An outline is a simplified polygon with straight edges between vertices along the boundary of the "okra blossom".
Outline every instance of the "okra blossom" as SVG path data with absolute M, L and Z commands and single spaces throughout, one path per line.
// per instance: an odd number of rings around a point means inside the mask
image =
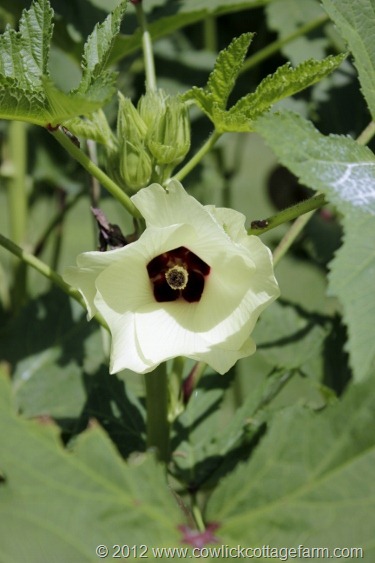
M 250 335 L 261 312 L 279 296 L 279 290 L 273 271 L 272 256 L 268 248 L 255 236 L 248 236 L 244 226 L 245 216 L 234 210 L 202 205 L 185 191 L 179 182 L 172 180 L 166 189 L 155 183 L 140 191 L 131 198 L 146 220 L 146 229 L 138 240 L 118 249 L 105 252 L 85 252 L 77 257 L 77 267 L 68 268 L 64 276 L 66 281 L 80 290 L 87 305 L 89 319 L 98 311 L 107 322 L 112 337 L 110 367 L 111 374 L 127 368 L 139 373 L 148 373 L 162 362 L 177 356 L 183 356 L 205 362 L 221 374 L 227 372 L 237 360 L 254 353 L 256 346 Z

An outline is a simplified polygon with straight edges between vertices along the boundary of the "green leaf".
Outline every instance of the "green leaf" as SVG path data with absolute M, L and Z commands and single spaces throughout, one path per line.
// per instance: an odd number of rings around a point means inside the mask
M 257 88 L 255 92 L 247 95 L 242 98 L 230 109 L 224 117 L 224 123 L 219 125 L 227 131 L 253 131 L 252 121 L 270 109 L 274 104 L 283 99 L 293 95 L 303 90 L 321 80 L 339 66 L 346 56 L 341 54 L 337 56 L 330 56 L 321 61 L 309 60 L 302 63 L 295 68 L 291 68 L 288 63 L 278 68 L 275 73 L 264 78 Z
M 375 118 L 375 37 L 373 32 L 375 25 L 375 13 L 373 0 L 357 0 L 355 3 L 350 0 L 322 0 L 323 5 L 329 15 L 333 20 L 342 36 L 346 40 L 355 60 L 355 64 L 358 70 L 362 91 L 368 105 L 372 117 Z
M 221 413 L 219 408 L 224 398 L 224 393 L 232 382 L 232 378 L 228 376 L 224 378 L 217 374 L 210 373 L 201 378 L 198 385 L 190 399 L 184 412 L 174 421 L 172 446 L 175 451 L 173 455 L 174 463 L 174 474 L 188 486 L 200 486 L 211 475 L 213 470 L 222 462 L 218 445 L 217 426 L 220 419 Z
M 0 517 L 2 524 L 0 528 L 1 561 L 37 563 L 44 561 L 65 561 L 91 563 L 97 559 L 95 548 L 100 544 L 108 545 L 110 556 L 114 555 L 114 545 L 146 545 L 152 558 L 151 547 L 178 545 L 181 535 L 177 527 L 184 519 L 166 483 L 164 469 L 149 456 L 141 455 L 126 464 L 99 425 L 93 425 L 77 439 L 73 449 L 68 451 L 63 448 L 56 427 L 50 423 L 24 420 L 13 412 L 9 381 L 0 376 L 0 471 L 3 478 L 0 482 Z
M 248 49 L 254 35 L 251 33 L 246 33 L 233 40 L 228 47 L 220 52 L 218 56 L 213 70 L 208 79 L 206 90 L 210 99 L 213 103 L 217 103 L 219 108 L 225 109 L 229 95 L 232 91 L 242 66 Z
M 255 123 L 255 129 L 263 136 L 282 162 L 286 166 L 306 185 L 314 189 L 322 191 L 343 215 L 344 240 L 343 245 L 330 265 L 331 272 L 329 278 L 330 291 L 340 299 L 344 312 L 344 320 L 348 328 L 349 337 L 348 346 L 352 368 L 357 379 L 362 379 L 368 374 L 375 357 L 373 344 L 375 337 L 375 326 L 373 321 L 375 313 L 375 295 L 373 289 L 373 273 L 375 266 L 375 251 L 373 243 L 375 236 L 375 158 L 372 152 L 366 147 L 358 145 L 352 138 L 332 135 L 327 137 L 319 133 L 311 123 L 294 114 L 284 113 L 263 116 Z
M 375 516 L 375 483 L 372 476 L 375 459 L 375 412 L 373 406 L 373 396 L 375 392 L 375 378 L 364 384 L 350 387 L 341 401 L 321 412 L 312 412 L 297 406 L 281 411 L 273 420 L 269 432 L 256 449 L 249 461 L 241 465 L 219 484 L 208 502 L 206 521 L 217 522 L 220 526 L 216 533 L 221 544 L 259 546 L 266 545 L 296 547 L 301 543 L 305 547 L 325 546 L 329 549 L 349 546 L 362 548 L 366 558 L 372 559 L 374 550 L 373 535 L 373 523 Z
M 120 4 L 113 13 L 108 16 L 103 24 L 97 25 L 86 44 L 82 63 L 83 75 L 79 88 L 68 93 L 61 91 L 54 85 L 49 77 L 48 68 L 49 52 L 53 26 L 52 21 L 53 13 L 48 0 L 34 0 L 29 10 L 24 10 L 21 17 L 18 31 L 7 28 L 0 38 L 0 119 L 16 119 L 44 126 L 48 124 L 55 125 L 75 116 L 89 114 L 101 107 L 114 93 L 115 75 L 105 70 L 111 48 L 118 32 L 125 7 L 124 3 Z
M 245 56 L 254 34 L 246 33 L 233 40 L 228 47 L 220 52 L 215 63 L 214 68 L 209 77 L 205 88 L 194 87 L 182 97 L 186 100 L 193 99 L 209 117 L 213 115 L 214 109 L 225 110 L 228 98 L 234 87 L 236 80 L 243 65 Z
M 255 91 L 241 98 L 236 104 L 225 112 L 223 102 L 218 102 L 218 96 L 221 90 L 217 87 L 214 95 L 211 85 L 216 83 L 215 77 L 211 79 L 213 72 L 205 89 L 195 87 L 184 94 L 183 99 L 188 100 L 193 100 L 211 120 L 214 124 L 217 131 L 222 132 L 253 132 L 253 120 L 269 110 L 276 102 L 293 95 L 319 81 L 338 67 L 346 56 L 342 54 L 337 56 L 330 56 L 322 61 L 308 60 L 294 68 L 290 67 L 289 63 L 279 67 L 275 73 L 264 78 Z M 221 85 L 221 75 L 219 81 Z
M 265 360 L 273 366 L 280 368 L 292 369 L 299 368 L 303 371 L 303 366 L 315 357 L 320 356 L 327 331 L 328 319 L 302 310 L 301 308 L 280 300 L 263 313 L 254 331 L 254 338 L 257 344 L 257 351 L 263 356 Z
M 96 25 L 92 33 L 89 37 L 84 47 L 84 52 L 82 62 L 83 76 L 78 91 L 82 94 L 89 92 L 97 83 L 98 80 L 109 84 L 113 84 L 116 77 L 113 73 L 106 73 L 106 67 L 114 40 L 119 31 L 121 22 L 125 12 L 126 3 L 121 2 L 113 12 L 109 14 L 103 23 Z
M 55 418 L 66 434 L 73 435 L 85 428 L 91 418 L 95 418 L 106 430 L 124 457 L 135 451 L 143 451 L 145 430 L 144 410 L 125 382 L 108 373 L 107 360 L 102 343 L 102 335 L 99 328 L 93 323 L 88 323 L 81 311 L 61 291 L 53 290 L 31 301 L 0 334 L 1 351 L 0 362 L 4 361 L 11 366 L 13 375 L 12 379 L 17 405 L 26 417 L 46 416 Z M 36 324 L 40 330 L 35 331 Z

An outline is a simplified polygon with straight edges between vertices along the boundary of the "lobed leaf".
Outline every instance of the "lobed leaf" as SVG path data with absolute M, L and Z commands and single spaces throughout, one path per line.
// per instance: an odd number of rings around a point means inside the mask
M 220 126 L 227 130 L 234 130 L 231 128 L 236 127 L 235 130 L 252 131 L 252 121 L 262 114 L 269 110 L 275 104 L 285 98 L 293 95 L 303 90 L 319 81 L 329 74 L 339 66 L 346 56 L 341 54 L 337 56 L 330 56 L 321 61 L 316 61 L 311 59 L 302 63 L 295 68 L 291 68 L 288 63 L 278 68 L 275 73 L 264 78 L 257 88 L 255 92 L 247 95 L 242 98 L 232 107 L 224 118 L 224 123 Z M 226 120 L 228 120 L 228 124 L 226 128 Z
M 48 0 L 34 0 L 29 10 L 24 10 L 21 17 L 18 31 L 7 28 L 0 38 L 0 119 L 16 119 L 44 126 L 48 124 L 56 125 L 74 116 L 90 114 L 101 107 L 115 93 L 115 75 L 105 69 L 115 37 L 118 33 L 125 6 L 124 1 L 108 16 L 103 24 L 97 25 L 85 46 L 82 65 L 83 71 L 82 79 L 78 88 L 68 93 L 61 91 L 54 85 L 49 77 L 48 68 L 49 53 L 53 27 L 52 21 L 53 13 Z
M 276 72 L 262 80 L 255 92 L 246 95 L 227 111 L 225 111 L 225 105 L 229 94 L 234 85 L 234 81 L 241 67 L 240 62 L 235 68 L 232 75 L 225 71 L 226 65 L 231 63 L 233 52 L 244 53 L 246 43 L 251 37 L 246 37 L 238 44 L 234 45 L 233 50 L 229 49 L 229 54 L 220 53 L 214 70 L 210 77 L 206 88 L 193 88 L 183 95 L 183 100 L 193 100 L 211 120 L 214 124 L 217 131 L 222 132 L 253 132 L 253 121 L 268 110 L 279 101 L 295 94 L 318 82 L 338 67 L 344 59 L 345 55 L 330 56 L 321 61 L 309 60 L 302 63 L 295 68 L 291 68 L 288 63 L 278 68 Z M 228 79 L 228 91 L 222 84 Z M 219 102 L 220 95 L 225 97 Z M 221 64 L 217 64 L 220 58 Z
M 217 104 L 220 109 L 225 109 L 229 95 L 232 91 L 241 69 L 248 49 L 254 35 L 251 33 L 246 33 L 234 39 L 227 48 L 221 51 L 218 56 L 213 70 L 208 79 L 207 85 L 205 89 L 209 95 L 211 100 Z
M 312 124 L 292 113 L 283 113 L 263 116 L 255 123 L 255 129 L 263 136 L 282 162 L 286 166 L 306 185 L 314 189 L 322 191 L 343 215 L 344 240 L 343 244 L 330 265 L 329 287 L 331 292 L 339 298 L 343 306 L 344 318 L 349 333 L 348 348 L 354 375 L 358 380 L 365 378 L 374 362 L 375 352 L 373 345 L 375 337 L 375 326 L 373 320 L 375 313 L 375 296 L 373 290 L 373 274 L 375 267 L 375 250 L 373 244 L 375 237 L 375 156 L 367 147 L 361 146 L 350 138 L 332 135 L 327 137 L 319 133 Z
M 329 15 L 335 23 L 342 36 L 346 41 L 355 59 L 355 65 L 358 70 L 362 91 L 368 105 L 371 115 L 375 120 L 375 37 L 374 33 L 375 21 L 375 9 L 373 0 L 357 0 L 355 3 L 350 0 L 322 0 L 323 5 Z
M 25 65 L 24 70 L 34 76 L 43 75 L 48 75 L 49 47 L 51 41 L 53 28 L 52 22 L 53 12 L 48 0 L 43 0 L 34 4 L 32 9 L 24 11 L 21 17 L 19 27 L 21 42 L 21 56 Z
M 68 451 L 62 446 L 56 427 L 48 421 L 26 421 L 14 413 L 9 381 L 1 374 L 0 379 L 0 476 L 0 517 L 2 524 L 0 528 L 1 560 L 13 563 L 51 561 L 94 562 L 97 558 L 95 550 L 99 544 L 106 544 L 113 556 L 113 545 L 146 545 L 151 555 L 151 547 L 178 545 L 181 535 L 177 527 L 179 522 L 184 523 L 184 519 L 167 485 L 163 468 L 150 456 L 142 455 L 126 464 L 104 432 L 96 423 L 77 438 L 73 449 Z
M 343 399 L 321 412 L 312 412 L 297 406 L 286 409 L 275 416 L 269 432 L 256 449 L 249 461 L 238 466 L 234 472 L 223 479 L 208 501 L 206 518 L 208 522 L 215 520 L 220 526 L 216 534 L 222 544 L 260 546 L 265 545 L 297 547 L 301 544 L 306 547 L 324 546 L 328 549 L 351 546 L 361 548 L 367 559 L 374 552 L 373 535 L 373 520 L 375 516 L 375 483 L 371 476 L 375 457 L 375 414 L 372 403 L 375 390 L 375 378 L 363 384 L 352 385 L 347 391 Z
M 122 2 L 117 6 L 113 12 L 109 14 L 103 23 L 96 25 L 92 33 L 88 38 L 84 48 L 84 52 L 82 62 L 83 76 L 78 91 L 85 94 L 97 81 L 103 80 L 102 76 L 106 74 L 105 71 L 114 41 L 114 39 L 120 31 L 120 27 L 125 11 L 126 3 Z M 105 80 L 109 79 L 112 84 L 114 80 L 114 75 L 110 73 L 108 79 L 106 76 Z
M 81 432 L 91 418 L 95 418 L 105 429 L 124 457 L 128 457 L 132 452 L 145 450 L 144 435 L 145 431 L 144 410 L 125 382 L 116 376 L 112 376 L 108 373 L 107 360 L 102 343 L 102 334 L 97 326 L 89 324 L 84 316 L 61 291 L 54 289 L 29 302 L 12 322 L 8 323 L 1 331 L 1 341 L 0 364 L 5 361 L 12 369 L 12 378 L 17 405 L 26 417 L 44 416 L 53 417 L 59 424 L 65 433 L 70 436 Z M 76 319 L 77 311 L 80 316 Z

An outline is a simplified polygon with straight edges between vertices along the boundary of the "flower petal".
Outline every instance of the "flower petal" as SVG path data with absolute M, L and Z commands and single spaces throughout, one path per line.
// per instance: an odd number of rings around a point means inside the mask
M 161 362 L 177 356 L 191 356 L 195 353 L 208 352 L 210 346 L 200 334 L 188 328 L 195 325 L 191 318 L 194 317 L 195 311 L 199 304 L 195 303 L 189 304 L 179 299 L 178 301 L 163 303 L 163 308 L 157 303 L 150 304 L 139 309 L 136 313 L 135 318 L 136 333 L 144 356 L 149 361 L 154 362 L 156 366 Z
M 117 260 L 98 275 L 96 281 L 97 294 L 94 300 L 95 305 L 106 321 L 112 334 L 111 370 L 115 372 L 126 368 L 142 373 L 146 373 L 166 358 L 160 360 L 146 354 L 143 348 L 143 344 L 149 337 L 154 342 L 158 343 L 162 334 L 158 330 L 150 336 L 142 333 L 139 341 L 135 327 L 135 317 L 139 309 L 148 308 L 160 309 L 160 304 L 155 301 L 152 284 L 148 276 L 146 265 L 153 256 L 156 250 L 163 252 L 171 248 L 175 244 L 180 245 L 180 241 L 195 237 L 195 231 L 188 225 L 174 225 L 164 229 L 147 229 L 136 243 L 127 246 L 127 252 L 123 254 L 121 260 Z M 150 318 L 149 328 L 153 325 Z
M 224 230 L 228 235 L 234 242 L 242 242 L 243 238 L 248 236 L 246 232 L 245 225 L 246 217 L 241 213 L 237 211 L 227 208 L 218 208 L 214 206 L 210 205 L 211 206 L 205 206 L 205 208 Z
M 121 259 L 125 247 L 120 249 L 106 252 L 93 251 L 81 254 L 77 258 L 77 267 L 71 267 L 67 268 L 63 275 L 63 279 L 68 283 L 80 291 L 86 304 L 88 310 L 87 314 L 89 321 L 97 311 L 94 301 L 96 292 L 95 281 L 99 273 L 115 261 Z
M 251 337 L 248 337 L 240 348 L 236 350 L 227 349 L 220 346 L 215 346 L 210 349 L 209 352 L 196 355 L 193 359 L 199 361 L 203 361 L 220 374 L 224 374 L 240 359 L 252 355 L 256 350 L 256 346 Z

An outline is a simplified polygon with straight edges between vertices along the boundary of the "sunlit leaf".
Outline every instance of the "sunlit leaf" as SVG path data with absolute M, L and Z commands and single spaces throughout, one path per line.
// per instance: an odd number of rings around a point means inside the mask
M 230 92 L 234 85 L 234 80 L 240 70 L 243 57 L 245 38 L 237 44 L 234 40 L 231 45 L 219 54 L 214 71 L 210 76 L 206 88 L 200 88 L 194 87 L 183 95 L 184 100 L 193 100 L 214 124 L 217 131 L 222 132 L 253 132 L 253 121 L 268 110 L 279 101 L 303 90 L 322 79 L 338 67 L 346 55 L 330 56 L 321 61 L 311 60 L 305 61 L 293 69 L 288 63 L 278 68 L 276 72 L 263 79 L 255 91 L 244 96 L 226 112 L 225 105 Z M 228 81 L 225 70 L 226 66 L 231 64 L 231 60 L 234 55 L 239 56 L 239 62 L 233 69 L 233 73 Z M 226 78 L 230 87 L 226 90 L 221 85 Z M 219 102 L 220 95 L 224 97 Z
M 375 295 L 373 289 L 373 274 L 375 267 L 375 249 L 373 243 L 375 236 L 375 156 L 367 147 L 361 146 L 350 138 L 332 135 L 327 137 L 319 133 L 311 123 L 292 113 L 283 113 L 264 116 L 257 121 L 256 130 L 261 133 L 284 165 L 288 167 L 305 185 L 325 193 L 329 199 L 343 215 L 344 238 L 343 245 L 330 265 L 331 272 L 329 279 L 331 292 L 339 298 L 342 304 L 349 335 L 348 349 L 356 378 L 361 379 L 366 376 L 375 358 L 373 343 L 375 338 L 375 325 L 373 321 L 375 313 Z
M 363 94 L 366 100 L 370 111 L 373 118 L 375 118 L 375 38 L 374 34 L 375 20 L 374 0 L 357 0 L 355 3 L 350 0 L 322 0 L 323 5 L 329 15 L 333 20 L 337 26 L 343 38 L 347 41 L 348 45 L 354 56 L 355 64 L 358 70 L 361 85 Z
M 104 23 L 97 25 L 86 43 L 82 62 L 83 76 L 78 88 L 68 93 L 59 90 L 52 82 L 49 76 L 48 63 L 53 26 L 52 21 L 53 13 L 48 0 L 34 0 L 29 10 L 24 10 L 21 17 L 18 31 L 7 28 L 0 38 L 0 118 L 21 120 L 44 126 L 48 124 L 55 125 L 75 116 L 89 114 L 98 109 L 112 96 L 115 90 L 115 75 L 105 69 L 115 37 L 118 32 L 125 8 L 125 4 L 121 3 L 112 14 L 109 14 Z

